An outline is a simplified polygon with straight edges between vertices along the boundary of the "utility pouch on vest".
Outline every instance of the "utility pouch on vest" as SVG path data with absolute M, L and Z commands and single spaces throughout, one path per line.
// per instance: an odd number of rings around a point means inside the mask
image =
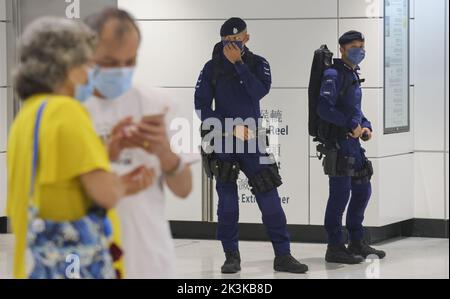
M 279 173 L 278 165 L 275 163 L 270 165 L 265 169 L 258 174 L 254 177 L 249 179 L 249 184 L 251 187 L 251 191 L 254 195 L 260 193 L 265 193 L 270 191 L 279 187 L 283 184 L 282 179 Z
M 341 177 L 346 176 L 353 177 L 355 173 L 355 165 L 356 159 L 353 157 L 342 156 L 338 154 L 338 148 L 328 147 L 323 144 L 319 144 L 317 147 L 317 151 L 323 158 L 323 166 L 325 175 L 336 177 Z
M 372 162 L 370 160 L 366 159 L 364 163 L 364 165 L 363 169 L 355 173 L 354 177 L 353 178 L 353 183 L 360 185 L 369 183 L 374 173 Z
M 240 171 L 240 167 L 239 163 L 235 162 L 223 161 L 216 159 L 212 159 L 209 165 L 212 173 L 214 177 L 218 180 L 222 182 L 229 183 L 233 183 L 237 181 Z

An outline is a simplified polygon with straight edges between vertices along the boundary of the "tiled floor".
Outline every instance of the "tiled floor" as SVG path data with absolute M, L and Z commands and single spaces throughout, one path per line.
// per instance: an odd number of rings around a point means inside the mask
M 388 257 L 383 261 L 369 260 L 363 264 L 354 266 L 327 264 L 323 258 L 326 249 L 325 245 L 317 244 L 292 244 L 293 254 L 310 267 L 310 272 L 305 275 L 298 275 L 279 273 L 275 273 L 272 268 L 273 260 L 273 254 L 270 243 L 262 242 L 241 242 L 242 273 L 234 275 L 222 275 L 219 270 L 223 262 L 223 255 L 218 242 L 214 241 L 182 240 L 176 240 L 178 260 L 178 277 L 189 279 L 193 278 L 206 279 L 236 278 L 255 279 L 293 279 L 298 278 L 303 279 L 307 278 L 330 279 L 363 278 L 384 278 L 388 279 L 405 278 L 436 278 L 449 279 L 449 239 L 441 239 L 405 238 L 393 240 L 382 244 L 377 244 L 379 248 L 387 251 Z M 0 278 L 11 278 L 12 268 L 13 240 L 11 236 L 0 235 Z

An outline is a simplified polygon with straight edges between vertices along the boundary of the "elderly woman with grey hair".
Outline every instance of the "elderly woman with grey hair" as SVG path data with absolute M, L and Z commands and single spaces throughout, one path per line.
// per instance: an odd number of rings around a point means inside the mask
M 111 230 L 106 219 L 106 211 L 114 207 L 122 197 L 141 191 L 152 184 L 154 174 L 152 170 L 142 166 L 121 177 L 111 171 L 107 151 L 95 132 L 88 114 L 80 102 L 91 95 L 91 60 L 96 42 L 95 35 L 82 23 L 56 18 L 42 18 L 31 24 L 26 30 L 20 43 L 20 63 L 15 75 L 15 89 L 19 97 L 23 99 L 23 106 L 16 118 L 10 132 L 8 147 L 8 211 L 15 237 L 15 263 L 14 274 L 16 278 L 115 278 L 107 237 Z

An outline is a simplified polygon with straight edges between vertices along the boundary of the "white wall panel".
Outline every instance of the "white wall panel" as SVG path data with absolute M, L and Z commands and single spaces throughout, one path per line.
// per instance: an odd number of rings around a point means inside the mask
M 139 22 L 143 35 L 143 42 L 140 51 L 138 66 L 136 77 L 137 81 L 146 85 L 167 86 L 188 86 L 193 87 L 203 66 L 210 58 L 214 44 L 219 40 L 216 33 L 216 28 L 219 22 L 203 21 L 201 22 Z
M 6 86 L 7 84 L 7 69 L 6 44 L 6 23 L 2 22 L 0 22 L 0 87 L 2 86 Z
M 6 20 L 6 0 L 0 0 L 0 21 L 2 21 Z
M 0 217 L 4 216 L 6 215 L 6 211 L 7 191 L 7 183 L 6 162 L 6 154 L 2 153 L 0 153 Z
M 376 189 L 374 193 L 375 197 L 378 202 L 377 226 L 382 226 L 414 218 L 414 188 L 412 187 L 414 184 L 414 154 L 404 155 L 384 158 L 376 160 L 376 175 L 374 182 Z
M 372 18 L 383 17 L 383 0 L 370 0 L 366 1 L 362 0 L 339 0 L 339 18 Z
M 148 1 L 138 0 L 118 0 L 119 7 L 124 8 L 132 12 L 136 18 L 141 19 L 226 19 L 233 16 L 238 16 L 244 18 L 314 18 L 337 17 L 337 0 L 281 0 L 277 1 L 269 0 L 230 0 L 226 1 L 218 0 L 152 0 Z
M 410 18 L 415 18 L 415 14 L 416 6 L 415 4 L 416 0 L 411 0 L 410 3 Z
M 7 141 L 6 143 L 7 133 L 7 92 L 6 94 L 7 89 L 5 88 L 0 88 L 0 153 L 6 151 L 6 147 Z
M 444 193 L 445 189 L 444 174 L 444 154 L 440 153 L 416 153 L 415 156 L 415 197 L 415 217 L 418 218 L 445 219 L 445 197 Z
M 363 33 L 366 38 L 366 45 L 367 55 L 365 60 L 361 64 L 361 78 L 365 78 L 367 82 L 363 83 L 364 87 L 384 87 L 383 76 L 383 64 L 384 59 L 382 54 L 384 50 L 383 27 L 383 19 L 341 19 L 339 27 L 340 35 L 341 35 L 350 30 L 357 30 Z
M 432 0 L 430 1 L 416 1 L 415 40 L 415 57 L 414 61 L 415 67 L 415 116 L 415 149 L 423 151 L 442 151 L 445 145 L 444 131 L 445 125 L 444 95 L 445 81 L 445 73 L 446 73 L 444 61 L 446 56 L 445 49 L 445 0 Z M 431 50 L 429 45 L 433 45 Z
M 324 174 L 322 165 L 322 161 L 320 161 L 316 158 L 310 158 L 310 224 L 315 225 L 323 225 L 324 223 L 325 212 L 329 195 L 329 182 L 328 177 Z
M 332 52 L 337 53 L 337 40 L 336 36 L 337 28 L 337 22 L 334 20 L 301 20 L 299 21 L 250 21 L 248 26 L 252 26 L 250 49 L 254 49 L 254 53 L 259 53 L 267 59 L 271 65 L 274 87 L 308 87 L 309 83 L 311 66 L 314 52 L 317 49 L 323 44 L 327 44 Z M 271 36 L 268 40 L 267 36 Z
M 160 86 L 194 86 L 200 72 L 205 63 L 210 59 L 214 44 L 220 40 L 216 30 L 221 26 L 221 21 L 206 21 L 154 22 L 142 21 L 138 23 L 142 27 L 143 35 L 143 43 L 140 53 L 140 67 L 138 71 L 138 78 L 146 81 L 142 83 Z M 327 43 L 337 52 L 336 39 L 337 26 L 336 21 L 328 20 L 291 20 L 287 21 L 249 21 L 249 27 L 251 38 L 249 47 L 255 53 L 265 57 L 272 66 L 273 87 L 304 87 L 308 85 L 312 58 L 314 51 L 322 44 Z M 315 34 L 310 34 L 313 27 Z
M 414 19 L 412 51 L 413 57 L 413 74 L 415 89 L 413 121 L 415 130 L 415 150 L 420 151 L 415 154 L 415 217 L 437 219 L 448 218 L 448 159 L 445 163 L 448 151 L 448 41 L 448 1 L 442 0 L 434 0 L 430 1 L 412 1 L 414 8 Z M 431 53 L 429 48 L 430 44 L 434 45 Z M 427 57 L 426 62 L 422 57 Z

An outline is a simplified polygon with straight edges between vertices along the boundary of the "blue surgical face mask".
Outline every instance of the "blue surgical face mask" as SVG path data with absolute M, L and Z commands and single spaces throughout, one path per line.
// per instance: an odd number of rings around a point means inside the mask
M 131 88 L 135 69 L 133 67 L 111 68 L 103 68 L 99 67 L 96 71 L 94 77 L 94 86 L 97 91 L 108 100 L 112 100 L 116 99 L 125 93 Z
M 241 41 L 229 41 L 223 40 L 225 41 L 222 41 L 224 47 L 231 43 L 234 43 L 242 52 L 244 48 L 244 43 Z
M 94 91 L 94 86 L 93 82 L 94 70 L 89 68 L 88 73 L 88 77 L 87 82 L 83 85 L 77 85 L 75 89 L 75 93 L 74 98 L 81 102 L 84 102 L 92 96 Z
M 347 55 L 347 59 L 354 65 L 359 65 L 365 58 L 366 53 L 365 49 L 361 48 L 352 48 L 348 50 Z

